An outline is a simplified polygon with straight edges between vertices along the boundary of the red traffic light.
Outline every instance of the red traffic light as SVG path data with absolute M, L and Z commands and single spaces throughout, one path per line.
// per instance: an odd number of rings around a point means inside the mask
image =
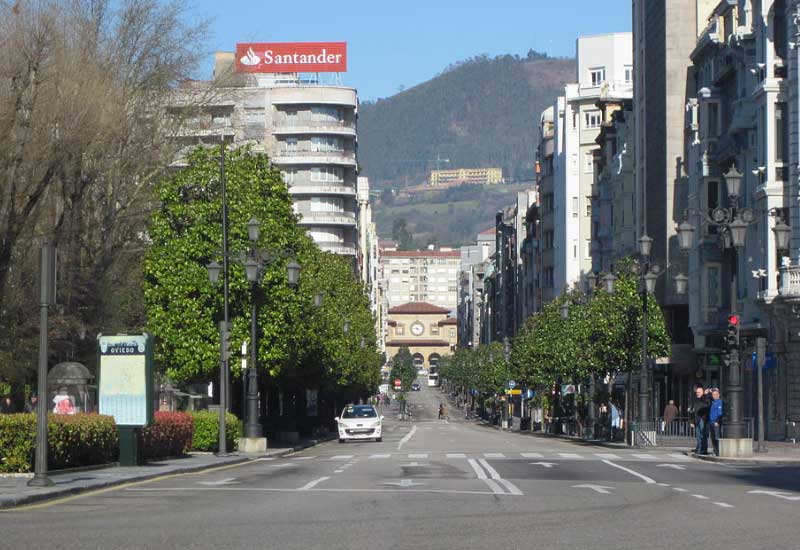
M 728 324 L 734 326 L 735 326 L 739 325 L 739 320 L 740 322 L 739 316 L 736 314 L 732 314 L 728 316 Z

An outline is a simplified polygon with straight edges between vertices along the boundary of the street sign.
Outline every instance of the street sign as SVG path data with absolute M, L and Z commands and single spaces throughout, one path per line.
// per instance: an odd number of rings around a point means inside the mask
M 507 393 L 510 395 L 520 395 L 522 394 L 522 390 L 520 389 L 512 389 Z
M 510 380 L 509 382 L 508 380 L 508 386 L 510 389 L 514 389 L 516 387 L 516 383 L 514 380 Z
M 396 379 L 395 378 L 394 383 L 395 388 L 399 388 L 402 386 L 402 382 L 401 379 Z

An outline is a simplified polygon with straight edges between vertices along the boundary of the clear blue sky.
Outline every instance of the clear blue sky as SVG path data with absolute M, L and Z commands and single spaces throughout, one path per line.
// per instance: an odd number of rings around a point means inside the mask
M 211 71 L 211 52 L 218 50 L 233 51 L 237 42 L 346 41 L 348 45 L 348 73 L 342 76 L 345 84 L 358 88 L 361 100 L 392 96 L 401 85 L 408 88 L 431 78 L 451 63 L 483 53 L 494 55 L 510 53 L 523 55 L 531 48 L 555 56 L 574 56 L 575 38 L 579 35 L 629 31 L 631 26 L 631 0 L 339 0 L 264 1 L 252 0 L 189 0 L 195 7 L 195 13 L 211 21 L 210 36 L 200 78 L 209 78 Z

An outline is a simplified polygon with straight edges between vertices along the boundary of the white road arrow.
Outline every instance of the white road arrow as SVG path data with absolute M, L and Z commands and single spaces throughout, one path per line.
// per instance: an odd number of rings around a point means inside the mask
M 227 478 L 220 480 L 214 481 L 198 482 L 199 484 L 211 486 L 215 486 L 233 484 L 238 484 L 239 482 L 234 480 L 236 478 Z
M 398 482 L 386 482 L 381 485 L 391 485 L 406 488 L 415 486 L 419 486 L 426 485 L 425 483 L 419 483 L 415 482 L 411 479 L 402 479 Z
M 665 463 L 663 464 L 659 464 L 658 467 L 663 467 L 670 468 L 678 470 L 685 470 L 686 466 L 681 465 L 677 464 L 671 464 Z
M 571 487 L 576 488 L 585 488 L 590 489 L 602 494 L 611 494 L 611 490 L 610 492 L 609 489 L 614 489 L 613 487 L 609 487 L 589 484 L 585 484 L 581 485 L 576 485 Z
M 551 468 L 556 465 L 558 464 L 556 463 L 542 462 L 532 462 L 528 464 L 535 465 L 540 465 L 546 468 Z
M 764 494 L 791 501 L 800 501 L 800 496 L 794 495 L 785 492 L 775 491 L 757 490 L 753 490 L 748 492 L 750 494 Z

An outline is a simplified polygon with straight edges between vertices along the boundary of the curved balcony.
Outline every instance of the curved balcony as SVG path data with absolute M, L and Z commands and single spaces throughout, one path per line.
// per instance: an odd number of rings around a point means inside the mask
M 344 196 L 354 198 L 356 195 L 356 190 L 354 187 L 341 184 L 316 182 L 312 183 L 300 182 L 302 183 L 294 183 L 289 186 L 289 192 L 291 196 L 308 195 L 314 196 L 325 195 Z
M 306 226 L 343 226 L 356 227 L 356 217 L 354 212 L 318 212 L 302 211 L 298 213 L 300 216 L 299 225 Z
M 322 251 L 345 256 L 353 256 L 357 254 L 356 245 L 353 243 L 339 242 L 331 241 L 314 241 Z
M 332 121 L 298 120 L 296 121 L 280 120 L 273 129 L 272 133 L 277 136 L 282 135 L 332 135 L 350 137 L 356 138 L 356 129 L 354 122 L 344 121 L 339 122 Z
M 335 165 L 356 166 L 356 157 L 354 151 L 325 151 L 303 150 L 284 150 L 275 153 L 272 159 L 273 164 L 278 165 Z

